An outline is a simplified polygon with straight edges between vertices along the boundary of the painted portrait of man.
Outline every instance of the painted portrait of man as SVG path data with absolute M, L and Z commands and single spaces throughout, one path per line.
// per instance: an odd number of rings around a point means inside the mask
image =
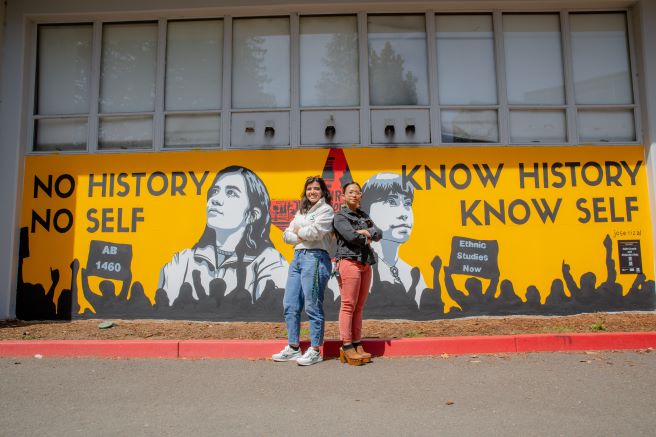
M 412 274 L 413 267 L 399 256 L 400 247 L 409 240 L 414 226 L 414 215 L 413 211 L 414 189 L 410 184 L 403 185 L 401 176 L 394 173 L 378 173 L 371 177 L 363 184 L 361 209 L 367 212 L 376 225 L 382 230 L 383 236 L 380 241 L 371 243 L 377 258 L 377 262 L 374 266 L 374 281 L 372 281 L 372 299 L 371 304 L 375 305 L 377 300 L 376 294 L 394 296 L 392 300 L 398 302 L 403 294 L 413 302 L 407 302 L 409 307 L 418 308 L 423 290 L 428 288 L 422 274 Z

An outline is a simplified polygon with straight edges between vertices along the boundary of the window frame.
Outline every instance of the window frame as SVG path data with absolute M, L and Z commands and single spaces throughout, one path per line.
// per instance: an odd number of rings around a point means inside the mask
M 294 149 L 341 147 L 435 147 L 544 146 L 631 145 L 642 144 L 641 112 L 634 29 L 631 10 L 627 8 L 521 10 L 515 9 L 470 11 L 447 10 L 443 11 L 424 8 L 408 8 L 394 13 L 370 10 L 366 12 L 342 8 L 317 12 L 315 7 L 287 13 L 238 14 L 224 13 L 194 15 L 172 12 L 152 15 L 134 14 L 119 18 L 98 16 L 75 19 L 64 16 L 33 17 L 30 22 L 26 48 L 29 68 L 25 125 L 25 139 L 24 150 L 26 155 L 71 154 L 136 153 L 202 150 L 251 150 L 272 148 L 264 146 L 239 147 L 231 144 L 231 115 L 242 113 L 285 112 L 289 114 L 289 145 L 273 148 Z M 374 110 L 389 109 L 420 109 L 428 111 L 430 123 L 430 143 L 416 145 L 404 143 L 374 144 L 371 140 L 371 117 L 372 107 L 369 100 L 368 17 L 382 15 L 424 15 L 428 69 L 428 105 L 404 106 L 374 106 Z M 304 16 L 355 16 L 357 21 L 360 105 L 351 107 L 300 107 L 300 19 Z M 502 26 L 503 14 L 522 14 L 550 13 L 559 15 L 561 51 L 565 92 L 565 105 L 512 105 L 508 103 Z M 290 27 L 290 106 L 284 108 L 232 109 L 232 96 L 233 18 L 289 18 Z M 631 105 L 577 105 L 574 99 L 573 64 L 569 15 L 576 13 L 623 13 L 626 21 L 626 35 L 633 100 Z M 492 19 L 497 101 L 497 105 L 440 105 L 437 66 L 436 15 L 491 15 Z M 169 22 L 223 20 L 223 41 L 221 107 L 216 110 L 165 111 L 165 88 L 167 29 Z M 157 50 L 155 110 L 151 112 L 119 113 L 104 114 L 99 111 L 100 78 L 103 26 L 108 24 L 157 23 Z M 91 80 L 89 86 L 89 110 L 88 114 L 42 115 L 36 114 L 39 25 L 73 25 L 92 24 Z M 357 110 L 359 114 L 359 142 L 354 144 L 301 144 L 301 112 Z M 442 141 L 441 110 L 476 110 L 497 110 L 499 142 L 451 143 Z M 510 142 L 510 110 L 564 110 L 566 125 L 566 139 L 565 143 L 547 142 Z M 579 139 L 578 124 L 578 112 L 584 110 L 610 110 L 615 109 L 632 110 L 636 137 L 635 141 L 607 142 L 583 142 Z M 153 126 L 152 146 L 147 149 L 117 149 L 101 150 L 98 146 L 99 127 L 102 117 L 126 116 L 152 116 Z M 218 115 L 220 119 L 220 146 L 164 147 L 165 122 L 167 115 Z M 36 123 L 41 119 L 62 119 L 67 118 L 87 118 L 87 141 L 85 150 L 36 151 Z
M 226 48 L 226 21 L 224 17 L 208 17 L 199 19 L 187 19 L 183 18 L 163 19 L 160 22 L 160 36 L 162 55 L 162 63 L 161 67 L 162 71 L 161 89 L 157 88 L 156 103 L 156 109 L 160 104 L 160 98 L 162 111 L 161 122 L 161 132 L 156 132 L 157 136 L 161 135 L 158 141 L 160 151 L 212 150 L 221 149 L 226 143 L 224 136 L 224 115 L 226 112 L 226 104 L 225 100 L 226 86 L 225 76 L 226 72 L 225 52 Z M 205 21 L 221 21 L 223 30 L 222 41 L 222 57 L 220 60 L 220 66 L 222 77 L 222 82 L 218 85 L 221 89 L 221 100 L 218 108 L 214 109 L 198 110 L 199 109 L 185 110 L 183 109 L 171 110 L 166 109 L 166 63 L 168 51 L 168 24 L 174 22 L 202 22 Z M 166 125 L 166 120 L 168 116 L 175 116 L 178 115 L 219 115 L 219 143 L 218 147 L 212 146 L 173 146 L 167 147 L 165 143 Z M 160 67 L 158 64 L 158 72 Z
M 438 136 L 439 144 L 458 147 L 469 146 L 479 146 L 500 145 L 504 144 L 502 129 L 503 124 L 502 119 L 502 100 L 507 105 L 507 101 L 505 85 L 505 65 L 502 65 L 503 59 L 502 55 L 499 51 L 503 50 L 501 29 L 500 12 L 475 12 L 463 13 L 451 12 L 442 14 L 438 13 L 434 14 L 430 21 L 433 26 L 432 31 L 432 39 L 433 46 L 432 51 L 435 58 L 433 64 L 435 70 L 434 77 L 434 106 L 437 106 L 436 115 L 437 119 L 434 123 L 435 131 Z M 497 104 L 477 105 L 467 105 L 441 104 L 439 98 L 439 74 L 437 71 L 437 33 L 439 30 L 436 25 L 436 21 L 437 15 L 489 15 L 492 21 L 493 43 L 493 55 L 496 79 L 495 77 Z M 494 110 L 497 114 L 497 131 L 499 142 L 446 142 L 442 141 L 443 136 L 441 111 L 451 111 L 452 110 Z M 501 76 L 503 72 L 503 79 Z
M 600 145 L 642 144 L 641 114 L 640 113 L 637 66 L 636 61 L 633 34 L 633 25 L 631 19 L 631 11 L 627 10 L 572 10 L 567 13 L 561 21 L 563 25 L 567 25 L 567 42 L 569 85 L 571 86 L 568 109 L 573 112 L 572 119 L 575 124 L 572 128 L 572 141 L 577 145 Z M 632 90 L 633 104 L 577 104 L 575 98 L 573 64 L 573 53 L 571 45 L 571 29 L 569 19 L 571 14 L 604 14 L 606 13 L 623 13 L 626 27 L 626 40 L 628 61 L 628 65 L 630 69 L 630 79 Z M 589 110 L 609 111 L 619 109 L 632 110 L 636 137 L 635 141 L 625 141 L 621 142 L 611 141 L 606 142 L 596 141 L 581 141 L 578 128 L 578 116 L 579 112 Z

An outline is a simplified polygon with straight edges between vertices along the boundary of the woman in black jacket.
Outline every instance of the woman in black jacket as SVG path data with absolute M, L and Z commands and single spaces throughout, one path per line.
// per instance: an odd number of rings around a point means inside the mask
M 342 186 L 346 204 L 335 216 L 333 222 L 337 244 L 336 256 L 338 267 L 341 302 L 339 317 L 340 336 L 343 344 L 340 350 L 340 360 L 356 366 L 370 361 L 371 355 L 365 352 L 361 345 L 362 323 L 362 314 L 368 295 L 371 282 L 371 265 L 375 263 L 375 255 L 369 243 L 381 240 L 382 233 L 367 214 L 360 209 L 360 204 L 362 192 L 360 185 L 354 181 Z

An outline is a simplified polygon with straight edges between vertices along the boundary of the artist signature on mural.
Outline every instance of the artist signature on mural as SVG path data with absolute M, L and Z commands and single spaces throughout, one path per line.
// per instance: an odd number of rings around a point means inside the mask
M 642 235 L 642 230 L 640 229 L 634 229 L 632 230 L 614 230 L 613 233 L 613 238 L 624 237 L 641 237 Z

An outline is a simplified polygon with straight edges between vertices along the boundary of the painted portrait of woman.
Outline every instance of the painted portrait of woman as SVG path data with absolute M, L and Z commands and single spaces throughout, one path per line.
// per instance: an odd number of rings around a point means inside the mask
M 284 288 L 287 276 L 288 262 L 275 248 L 269 238 L 271 219 L 269 211 L 271 203 L 268 192 L 263 182 L 253 171 L 241 166 L 229 166 L 218 172 L 207 192 L 206 203 L 206 226 L 197 243 L 191 248 L 182 250 L 174 255 L 172 260 L 161 269 L 158 287 L 166 292 L 171 306 L 178 297 L 182 288 L 191 286 L 194 300 L 204 296 L 214 278 L 225 281 L 225 296 L 236 290 L 250 292 L 252 305 L 260 297 L 268 283 L 272 282 L 275 288 Z

